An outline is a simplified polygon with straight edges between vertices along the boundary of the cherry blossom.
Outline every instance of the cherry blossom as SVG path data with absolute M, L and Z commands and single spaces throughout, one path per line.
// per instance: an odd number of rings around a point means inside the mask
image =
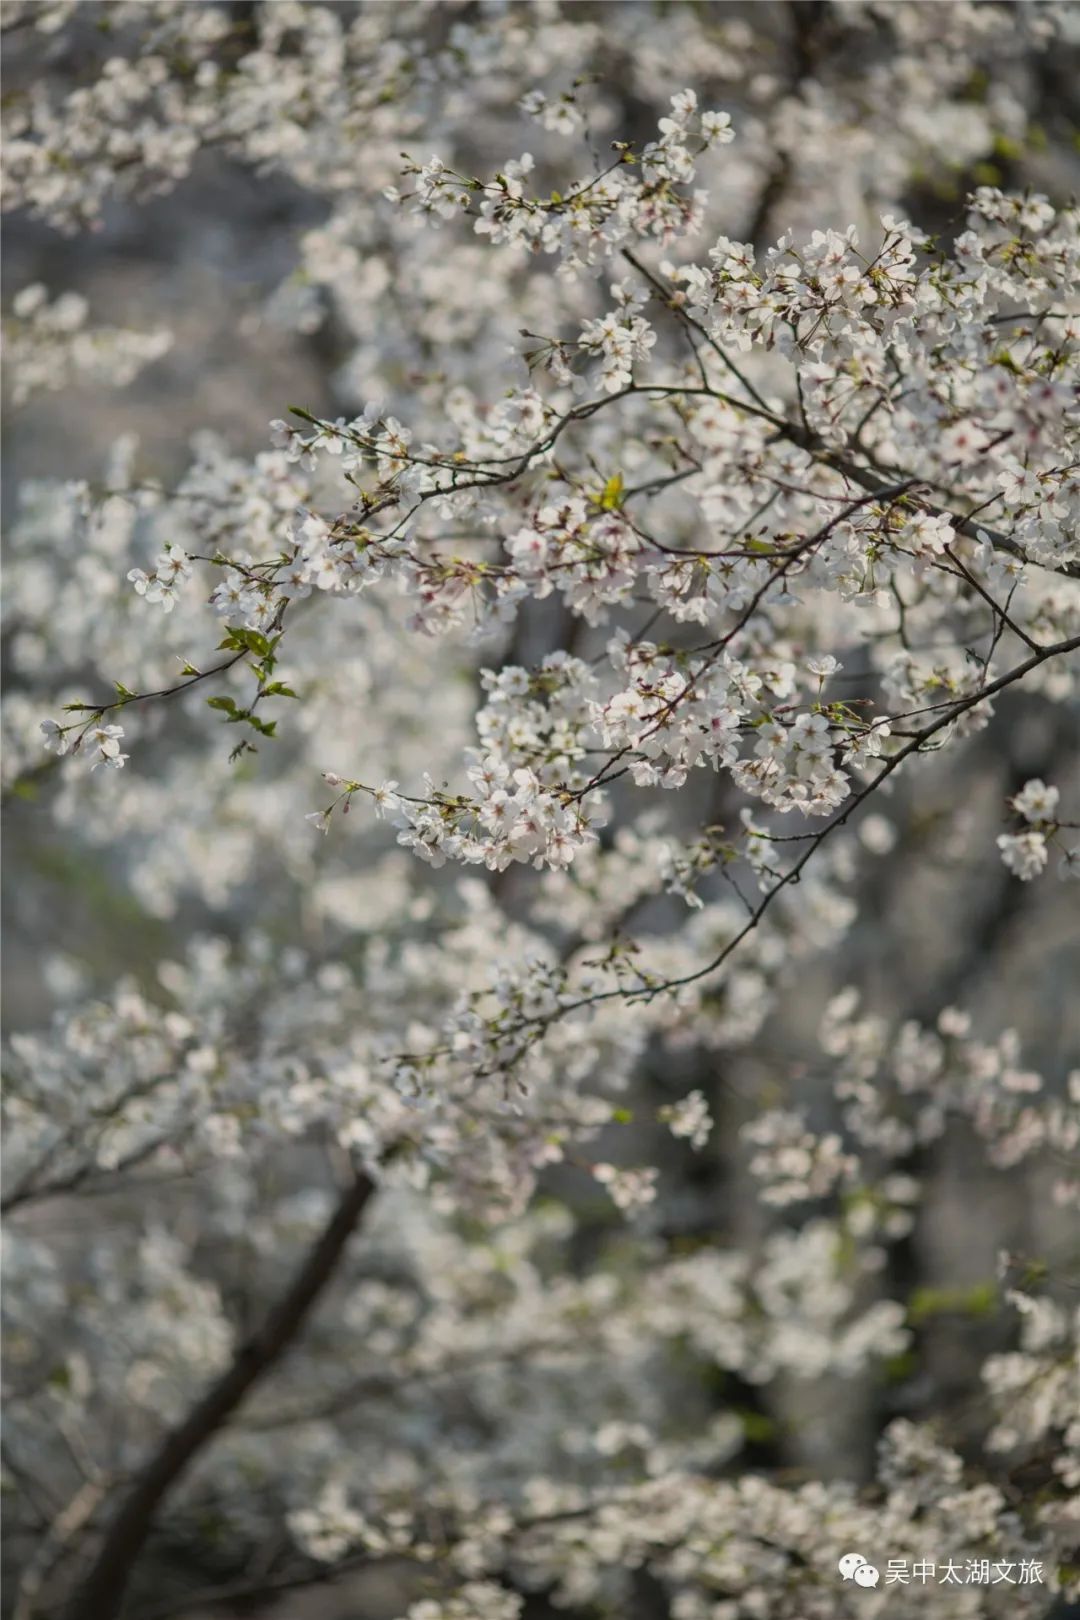
M 33 894 L 67 895 L 38 972 L 50 1019 L 12 1025 L 4 1105 L 10 1497 L 19 1620 L 55 1612 L 152 1620 L 354 1580 L 404 1620 L 516 1620 L 546 1603 L 573 1615 L 667 1612 L 676 1620 L 833 1620 L 895 1601 L 837 1577 L 845 1553 L 963 1573 L 919 1583 L 925 1620 L 1039 1620 L 1077 1600 L 1076 1334 L 1068 1225 L 1080 1201 L 1080 1084 L 1065 1048 L 1065 890 L 1035 877 L 1080 875 L 1072 789 L 1080 620 L 1080 479 L 1077 474 L 1080 234 L 1060 133 L 1041 107 L 1074 29 L 1064 6 L 860 1 L 814 8 L 528 6 L 124 5 L 11 0 L 3 25 L 17 88 L 5 101 L 5 204 L 79 263 L 84 241 L 220 208 L 206 175 L 247 188 L 280 229 L 238 321 L 255 394 L 197 421 L 149 366 L 194 352 L 192 394 L 214 381 L 197 313 L 162 295 L 131 327 L 99 325 L 98 301 L 33 271 L 5 315 L 12 398 L 48 468 L 13 489 L 6 588 L 5 786 Z M 63 404 L 80 422 L 79 456 L 33 423 Z

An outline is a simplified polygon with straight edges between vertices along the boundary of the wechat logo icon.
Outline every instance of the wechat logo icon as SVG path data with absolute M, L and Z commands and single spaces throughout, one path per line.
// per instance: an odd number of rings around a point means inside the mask
M 839 1560 L 838 1569 L 844 1581 L 854 1580 L 856 1584 L 865 1587 L 875 1587 L 878 1583 L 880 1576 L 878 1569 L 872 1565 L 859 1553 L 847 1553 Z

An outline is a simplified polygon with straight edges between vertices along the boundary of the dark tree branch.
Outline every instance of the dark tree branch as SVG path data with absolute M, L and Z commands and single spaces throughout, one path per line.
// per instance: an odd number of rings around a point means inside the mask
M 68 1611 L 69 1620 L 113 1620 L 119 1613 L 132 1569 L 141 1552 L 159 1506 L 192 1461 L 210 1443 L 253 1388 L 280 1360 L 300 1333 L 313 1306 L 334 1275 L 347 1244 L 374 1192 L 374 1183 L 365 1173 L 354 1173 L 323 1232 L 299 1268 L 289 1288 L 258 1330 L 239 1347 L 228 1368 L 170 1433 L 140 1472 L 105 1536 L 91 1570 L 78 1589 Z

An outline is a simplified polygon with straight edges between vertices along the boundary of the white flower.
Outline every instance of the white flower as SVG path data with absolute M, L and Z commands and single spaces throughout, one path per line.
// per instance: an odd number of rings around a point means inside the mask
M 676 1137 L 689 1139 L 691 1145 L 696 1151 L 704 1146 L 713 1127 L 713 1123 L 705 1096 L 700 1090 L 693 1090 L 677 1103 L 660 1109 L 659 1117 Z
M 701 130 L 703 138 L 710 144 L 727 144 L 734 140 L 735 133 L 731 126 L 730 114 L 720 111 L 709 111 L 701 114 Z
M 952 1007 L 946 1007 L 938 1016 L 937 1025 L 941 1034 L 948 1037 L 957 1039 L 966 1037 L 970 1031 L 971 1023 L 971 1015 L 963 1010 Z
M 908 521 L 899 532 L 899 538 L 904 546 L 923 558 L 943 555 L 956 537 L 955 531 L 947 516 L 919 512 Z
M 381 819 L 388 815 L 395 815 L 401 808 L 402 802 L 396 791 L 399 785 L 396 780 L 387 780 L 371 791 L 377 817 Z
M 1058 789 L 1052 786 L 1047 786 L 1039 779 L 1032 779 L 1027 782 L 1023 788 L 1011 801 L 1013 807 L 1028 823 L 1038 823 L 1052 820 L 1060 797 Z
M 68 751 L 68 745 L 65 734 L 65 729 L 57 722 L 50 718 L 40 723 L 40 729 L 44 735 L 44 746 L 48 750 L 62 756 Z
M 121 752 L 119 740 L 124 736 L 123 728 L 113 724 L 106 725 L 99 723 L 90 728 L 86 735 L 88 742 L 99 749 L 99 757 L 92 763 L 91 770 L 102 764 L 115 769 L 121 769 L 129 756 Z
M 1023 881 L 1029 881 L 1040 873 L 1046 866 L 1048 857 L 1046 842 L 1041 832 L 1034 831 L 1016 835 L 1002 834 L 997 839 L 997 845 L 1001 852 L 1003 861 L 1008 870 Z
M 604 1186 L 616 1207 L 625 1212 L 639 1211 L 649 1204 L 656 1198 L 656 1183 L 659 1173 L 656 1168 L 620 1168 L 603 1161 L 594 1165 L 592 1171 L 594 1178 Z
M 960 420 L 945 429 L 939 437 L 937 449 L 942 462 L 950 466 L 967 466 L 979 456 L 989 443 L 989 435 L 972 420 Z
M 334 1562 L 364 1537 L 367 1527 L 363 1516 L 349 1506 L 343 1485 L 337 1481 L 327 1484 L 312 1506 L 295 1511 L 288 1516 L 289 1528 L 299 1544 L 314 1558 L 322 1562 Z
M 832 655 L 825 655 L 807 660 L 807 667 L 810 673 L 825 681 L 843 669 L 843 665 Z
M 137 594 L 144 597 L 148 603 L 160 604 L 165 612 L 170 612 L 175 604 L 178 586 L 192 576 L 192 564 L 183 548 L 168 543 L 165 551 L 158 556 L 154 575 L 148 575 L 140 568 L 132 568 L 127 575 Z
M 118 739 L 124 735 L 122 727 L 114 725 L 99 725 L 91 729 L 89 733 L 90 740 L 100 747 L 102 754 L 107 757 L 114 757 L 119 751 L 119 744 Z

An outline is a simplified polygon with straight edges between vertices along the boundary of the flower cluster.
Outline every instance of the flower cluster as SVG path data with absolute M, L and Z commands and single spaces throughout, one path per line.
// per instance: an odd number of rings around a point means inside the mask
M 179 546 L 167 545 L 166 549 L 156 560 L 154 573 L 150 575 L 138 568 L 129 571 L 127 578 L 132 583 L 137 594 L 145 598 L 149 603 L 160 604 L 165 612 L 170 612 L 175 604 L 180 586 L 192 577 L 192 565 L 185 551 Z
M 1031 779 L 1010 801 L 1012 809 L 1021 822 L 1027 824 L 1026 830 L 998 835 L 997 842 L 1003 863 L 1010 872 L 1022 881 L 1029 881 L 1045 870 L 1049 857 L 1049 843 L 1066 825 L 1057 819 L 1056 812 L 1060 794 L 1056 787 L 1046 785 L 1039 779 Z M 1066 848 L 1060 857 L 1059 874 L 1063 879 L 1080 877 L 1080 849 Z
M 126 387 L 141 371 L 169 351 L 174 339 L 166 329 L 142 333 L 119 328 L 87 327 L 88 302 L 77 293 L 62 293 L 50 304 L 46 287 L 36 282 L 20 289 L 12 302 L 11 315 L 4 323 L 6 363 L 13 405 L 19 406 L 41 391 L 65 390 L 77 384 L 99 387 Z

